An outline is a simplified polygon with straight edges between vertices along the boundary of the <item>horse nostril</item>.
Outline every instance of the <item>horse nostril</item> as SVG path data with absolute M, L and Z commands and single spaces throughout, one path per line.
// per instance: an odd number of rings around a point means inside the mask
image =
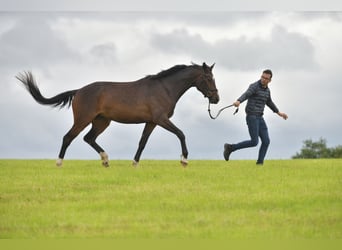
M 213 97 L 212 97 L 209 99 L 210 103 L 217 104 L 219 101 L 219 97 L 217 96 Z

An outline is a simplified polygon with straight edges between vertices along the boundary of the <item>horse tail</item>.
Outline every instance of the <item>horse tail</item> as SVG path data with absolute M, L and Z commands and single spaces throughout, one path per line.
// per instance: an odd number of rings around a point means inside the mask
M 62 108 L 66 106 L 70 107 L 72 101 L 75 94 L 76 94 L 77 90 L 66 91 L 51 98 L 45 98 L 41 93 L 31 72 L 25 72 L 23 73 L 19 73 L 16 77 L 19 81 L 23 83 L 25 87 L 35 100 L 39 103 L 43 105 L 50 105 L 56 107 L 60 106 L 60 108 Z

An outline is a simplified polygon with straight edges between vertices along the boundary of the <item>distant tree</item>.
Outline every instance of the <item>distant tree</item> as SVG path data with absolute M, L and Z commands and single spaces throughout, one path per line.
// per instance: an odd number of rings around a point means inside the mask
M 342 158 L 342 146 L 340 145 L 336 147 L 332 149 L 331 155 L 332 153 L 332 158 Z
M 319 140 L 315 142 L 310 139 L 303 141 L 303 146 L 299 153 L 298 152 L 291 158 L 295 159 L 306 158 L 312 159 L 321 158 L 342 158 L 342 146 L 340 145 L 334 148 L 328 148 L 326 144 L 327 144 L 325 139 L 321 138 Z

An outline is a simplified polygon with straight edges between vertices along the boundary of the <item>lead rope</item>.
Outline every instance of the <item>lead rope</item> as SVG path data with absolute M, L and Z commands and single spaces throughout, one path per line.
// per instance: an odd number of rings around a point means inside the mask
M 219 110 L 216 116 L 213 116 L 211 113 L 210 106 L 210 102 L 209 100 L 208 107 L 208 112 L 211 119 L 215 119 L 219 116 L 222 111 L 235 105 L 232 104 L 224 107 Z M 236 108 L 235 112 L 233 114 L 234 116 L 237 112 L 238 114 L 239 108 Z

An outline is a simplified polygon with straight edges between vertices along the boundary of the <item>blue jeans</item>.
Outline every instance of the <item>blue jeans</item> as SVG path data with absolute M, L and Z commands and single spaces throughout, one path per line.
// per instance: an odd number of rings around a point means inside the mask
M 257 146 L 258 142 L 258 137 L 260 137 L 262 143 L 259 152 L 257 163 L 263 164 L 266 153 L 270 142 L 267 125 L 266 125 L 265 121 L 262 116 L 248 115 L 246 117 L 246 121 L 247 123 L 250 136 L 250 140 L 243 141 L 239 143 L 235 144 L 232 144 L 232 147 L 233 151 L 245 148 Z

